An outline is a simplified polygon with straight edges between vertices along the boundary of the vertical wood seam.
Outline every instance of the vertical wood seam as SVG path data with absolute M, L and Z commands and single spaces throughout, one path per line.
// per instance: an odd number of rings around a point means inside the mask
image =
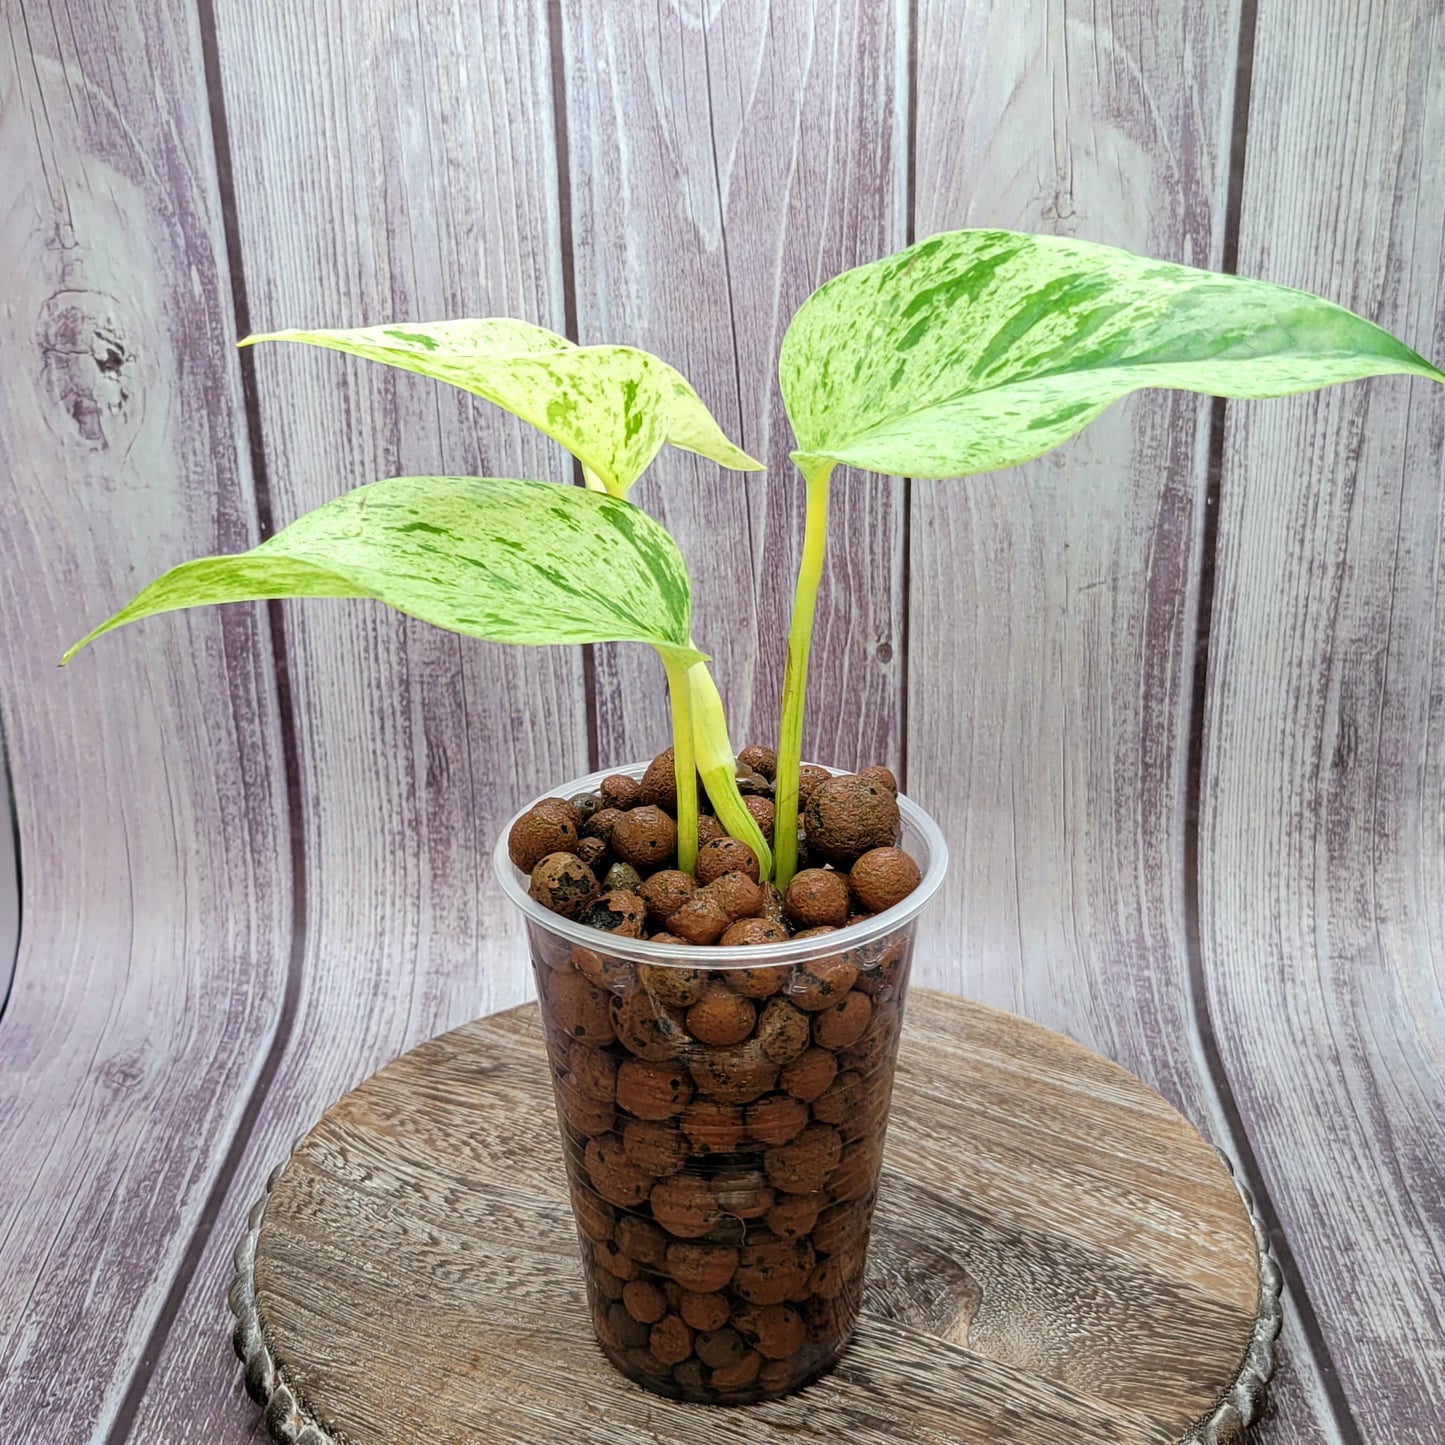
M 901 611 L 899 634 L 900 650 L 898 688 L 899 788 L 908 792 L 910 725 L 912 579 L 912 542 L 913 478 L 902 477 L 899 600 Z M 905 19 L 906 32 L 902 42 L 905 48 L 906 106 L 904 160 L 905 176 L 905 247 L 914 244 L 916 236 L 917 147 L 917 92 L 919 0 L 907 0 Z
M 1184 858 L 1185 947 L 1193 1016 L 1199 1050 L 1230 1133 L 1234 1159 L 1256 1202 L 1340 1436 L 1347 1445 L 1363 1445 L 1360 1429 L 1340 1383 L 1340 1377 L 1262 1170 L 1219 1047 L 1206 985 L 1200 912 L 1202 876 L 1203 791 L 1208 752 L 1207 721 L 1223 469 L 1228 401 L 1215 397 L 1210 408 L 1206 489 L 1200 533 L 1193 669 L 1187 753 Z M 1259 0 L 1242 0 L 1231 133 L 1221 267 L 1226 274 L 1237 274 Z
M 559 265 L 562 291 L 564 331 L 569 340 L 580 344 L 576 288 L 576 274 L 570 156 L 570 134 L 567 112 L 567 87 L 563 5 L 557 0 L 548 5 L 548 37 L 556 179 L 558 198 Z M 600 769 L 600 732 L 596 670 L 596 644 L 581 645 L 588 772 Z M 573 485 L 584 486 L 581 464 L 574 458 L 572 462 Z
M 280 741 L 291 864 L 291 937 L 284 989 L 277 1024 L 236 1127 L 106 1436 L 106 1445 L 124 1445 L 129 1440 L 150 1381 L 247 1150 L 263 1105 L 291 1041 L 302 989 L 307 929 L 307 886 L 300 759 L 288 643 L 281 603 L 275 600 L 266 603 L 267 630 L 276 678 L 277 726 Z M 238 225 L 236 192 L 213 0 L 196 0 L 196 14 L 207 94 L 212 150 L 237 337 L 250 332 L 249 308 Z M 261 538 L 275 534 L 275 519 L 267 472 L 254 354 L 250 349 L 239 352 L 245 439 Z
M 0 954 L 0 1022 L 4 1018 L 18 972 L 18 963 L 24 924 L 24 898 L 21 844 L 12 772 L 3 714 L 0 708 L 0 796 L 0 828 L 8 828 L 12 852 L 10 861 L 13 874 L 9 882 L 14 891 L 15 907 L 13 947 L 7 949 L 8 959 Z M 0 889 L 6 884 L 0 880 Z

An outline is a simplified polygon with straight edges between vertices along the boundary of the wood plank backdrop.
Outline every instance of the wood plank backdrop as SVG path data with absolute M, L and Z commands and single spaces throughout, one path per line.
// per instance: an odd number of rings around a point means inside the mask
M 638 489 L 692 559 L 700 617 L 739 740 L 771 741 L 801 505 L 773 368 L 790 312 L 828 275 L 941 229 L 973 224 L 1051 230 L 1320 290 L 1445 356 L 1445 14 L 1437 0 L 1317 0 L 1209 0 L 1181 7 L 934 0 L 665 0 L 643 8 L 566 0 L 326 0 L 300 7 L 227 0 L 5 0 L 0 72 L 0 237 L 10 270 L 0 307 L 0 716 L 20 857 L 0 806 L 0 999 L 0 1180 L 0 1414 L 7 1440 L 249 1441 L 261 1431 L 228 1352 L 223 1291 L 231 1245 L 266 1172 L 331 1098 L 416 1041 L 528 995 L 520 939 L 487 875 L 489 842 L 508 813 L 558 779 L 653 752 L 667 736 L 661 680 L 639 650 L 508 650 L 446 636 L 362 602 L 233 607 L 128 628 L 59 674 L 62 648 L 150 576 L 188 555 L 242 548 L 348 486 L 412 470 L 571 477 L 565 456 L 480 402 L 421 379 L 302 349 L 230 350 L 243 330 L 501 313 L 655 350 L 681 368 L 769 473 L 739 478 L 672 451 Z M 1261 1440 L 1432 1443 L 1445 1431 L 1445 403 L 1426 384 L 1387 380 L 1294 401 L 1232 406 L 1155 393 L 1119 406 L 1058 453 L 1019 472 L 949 484 L 841 477 L 808 718 L 810 754 L 841 766 L 886 761 L 945 825 L 956 862 L 921 949 L 920 980 L 1020 1011 L 1116 1058 L 1162 1091 L 1239 1160 L 1271 1223 L 1288 1282 L 1284 1365 Z

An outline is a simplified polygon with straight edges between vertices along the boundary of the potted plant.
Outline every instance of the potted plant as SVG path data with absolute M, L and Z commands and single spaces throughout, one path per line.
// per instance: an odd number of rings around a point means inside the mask
M 837 468 L 943 479 L 1007 467 L 1048 452 L 1129 391 L 1152 385 L 1241 398 L 1275 396 L 1389 372 L 1445 380 L 1445 375 L 1373 324 L 1307 293 L 1165 263 L 1070 239 L 978 230 L 944 234 L 829 280 L 800 307 L 782 343 L 779 371 L 807 502 L 777 744 L 735 753 L 705 652 L 708 619 L 693 620 L 687 569 L 672 538 L 625 494 L 666 442 L 740 471 L 759 467 L 727 439 L 687 381 L 659 359 L 627 346 L 582 347 L 520 320 L 475 320 L 255 336 L 326 346 L 429 375 L 479 394 L 538 426 L 579 460 L 586 488 L 495 478 L 411 477 L 372 482 L 321 506 L 245 554 L 188 561 L 165 574 L 65 655 L 124 622 L 201 603 L 292 597 L 370 597 L 463 635 L 514 644 L 645 642 L 659 653 L 672 700 L 672 745 L 648 763 L 566 783 L 520 812 L 497 845 L 497 873 L 526 920 L 594 1324 L 607 1358 L 645 1387 L 687 1400 L 741 1404 L 794 1390 L 831 1366 L 856 1321 L 917 915 L 943 877 L 947 853 L 939 830 L 880 766 L 845 775 L 802 763 L 802 717 L 815 598 L 823 569 L 830 479 Z

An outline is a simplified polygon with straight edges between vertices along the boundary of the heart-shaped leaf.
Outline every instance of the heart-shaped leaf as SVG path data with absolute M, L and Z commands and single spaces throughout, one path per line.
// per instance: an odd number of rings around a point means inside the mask
M 363 485 L 303 516 L 248 553 L 189 561 L 169 571 L 67 652 L 64 661 L 97 636 L 126 623 L 158 613 L 218 602 L 301 597 L 369 597 L 448 630 L 497 642 L 539 644 L 631 641 L 647 643 L 688 665 L 704 657 L 690 643 L 690 586 L 685 564 L 671 537 L 657 522 L 625 500 L 582 489 L 535 481 L 457 477 L 403 477 Z
M 984 229 L 940 234 L 893 256 L 844 273 L 822 286 L 798 310 L 783 341 L 779 365 L 781 387 L 799 446 L 794 460 L 811 476 L 837 463 L 912 477 L 950 477 L 998 469 L 1039 456 L 1074 434 L 1114 401 L 1140 387 L 1175 388 L 1238 398 L 1279 396 L 1373 375 L 1405 372 L 1445 382 L 1445 375 L 1380 328 L 1340 307 L 1298 290 L 1138 257 L 1118 249 L 1064 238 Z
M 682 374 L 649 353 L 625 346 L 579 347 L 554 332 L 511 318 L 491 318 L 334 330 L 289 330 L 249 337 L 241 345 L 270 340 L 301 342 L 345 352 L 445 381 L 492 401 L 539 428 L 578 458 L 615 495 L 624 495 L 665 441 L 739 471 L 763 469 L 730 441 Z

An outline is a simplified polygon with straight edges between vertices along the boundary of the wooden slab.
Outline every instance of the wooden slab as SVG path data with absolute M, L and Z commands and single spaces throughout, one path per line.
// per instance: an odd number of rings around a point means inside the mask
M 612 1371 L 594 1342 L 565 1187 L 537 1009 L 531 1005 L 470 1024 L 412 1050 L 335 1104 L 275 1174 L 239 1248 L 231 1300 L 247 1382 L 277 1440 L 293 1445 L 574 1441 L 768 1441 L 815 1433 L 864 1445 L 902 1440 L 1037 1444 L 1235 1441 L 1258 1412 L 1279 1325 L 1278 1275 L 1250 1209 L 1217 1153 L 1158 1095 L 1116 1065 L 1020 1017 L 919 989 L 910 999 L 862 1325 L 836 1371 L 790 1399 L 740 1410 L 680 1405 L 649 1394 Z

